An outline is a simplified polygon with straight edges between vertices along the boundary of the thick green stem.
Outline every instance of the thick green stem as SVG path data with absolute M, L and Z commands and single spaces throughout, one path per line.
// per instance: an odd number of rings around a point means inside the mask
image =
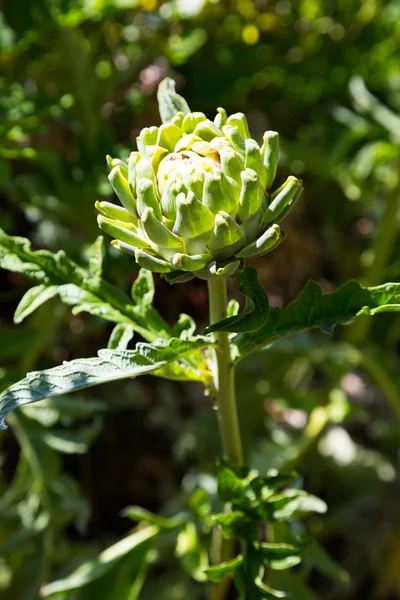
M 223 455 L 233 466 L 239 467 L 243 465 L 243 455 L 235 395 L 235 369 L 232 361 L 228 334 L 224 332 L 218 332 L 214 335 L 217 346 L 214 352 L 214 358 L 212 367 L 213 373 L 216 405 L 218 412 L 218 419 L 221 438 Z M 209 291 L 210 323 L 214 324 L 226 317 L 227 305 L 227 288 L 225 279 L 209 280 L 208 287 Z M 218 562 L 229 561 L 234 555 L 234 540 L 223 539 L 219 530 L 213 530 L 213 561 Z M 213 587 L 211 591 L 210 600 L 225 600 L 229 591 L 230 582 L 228 577 Z M 230 510 L 229 505 L 226 510 Z
M 217 344 L 215 351 L 215 359 L 213 367 L 214 384 L 217 410 L 224 457 L 234 466 L 239 467 L 243 465 L 243 454 L 235 396 L 235 377 L 234 366 L 232 362 L 228 334 L 224 332 L 216 332 L 215 337 Z M 227 301 L 226 279 L 209 280 L 208 287 L 209 291 L 210 323 L 212 324 L 226 317 Z

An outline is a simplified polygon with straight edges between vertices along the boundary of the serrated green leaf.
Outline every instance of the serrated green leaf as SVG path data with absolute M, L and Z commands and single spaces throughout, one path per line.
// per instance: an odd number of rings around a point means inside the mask
M 252 267 L 246 267 L 243 271 L 235 276 L 240 283 L 239 292 L 246 297 L 246 304 L 244 310 L 238 314 L 222 320 L 206 328 L 204 333 L 208 334 L 214 332 L 220 331 L 240 333 L 252 332 L 258 330 L 267 323 L 269 311 L 269 304 L 268 297 L 264 289 L 259 283 L 256 269 Z
M 168 123 L 180 112 L 186 114 L 190 113 L 190 109 L 185 99 L 176 93 L 175 88 L 175 83 L 171 78 L 166 78 L 159 84 L 157 96 L 159 107 L 160 116 L 163 123 Z
M 97 261 L 96 274 L 79 266 L 62 251 L 54 254 L 46 250 L 32 251 L 29 240 L 21 237 L 8 236 L 4 231 L 0 230 L 0 267 L 15 272 L 21 273 L 29 277 L 45 287 L 57 286 L 57 291 L 61 300 L 72 307 L 75 314 L 85 311 L 115 323 L 125 322 L 130 324 L 145 340 L 152 341 L 157 337 L 169 337 L 170 329 L 168 325 L 153 307 L 144 309 L 144 305 L 134 305 L 123 291 L 113 286 L 98 275 L 98 256 Z M 29 314 L 21 310 L 22 316 Z M 43 291 L 44 296 L 48 292 Z M 32 297 L 28 295 L 27 300 Z
M 41 591 L 41 597 L 48 597 L 58 593 L 70 591 L 81 588 L 100 578 L 113 568 L 125 557 L 133 551 L 138 551 L 138 558 L 147 554 L 150 549 L 153 545 L 159 534 L 159 529 L 153 525 L 130 535 L 103 551 L 97 558 L 82 565 L 68 577 L 57 580 L 44 586 Z
M 108 342 L 107 348 L 114 350 L 125 350 L 132 339 L 134 335 L 134 330 L 131 324 L 125 323 L 117 323 L 112 332 Z
M 276 307 L 270 307 L 268 320 L 261 328 L 254 332 L 237 336 L 235 340 L 241 357 L 282 337 L 302 331 L 314 328 L 318 328 L 327 333 L 331 333 L 336 325 L 348 322 L 362 314 L 373 315 L 383 312 L 395 312 L 400 311 L 400 283 L 388 283 L 374 287 L 363 287 L 357 280 L 351 280 L 332 293 L 324 294 L 321 286 L 316 281 L 309 281 L 296 299 L 283 309 Z
M 29 289 L 21 299 L 14 314 L 14 322 L 18 324 L 22 322 L 27 317 L 48 300 L 57 295 L 58 291 L 58 287 L 54 285 L 47 286 L 44 283 Z
M 221 581 L 225 578 L 234 574 L 236 570 L 243 562 L 243 555 L 239 555 L 231 560 L 215 565 L 209 567 L 203 570 L 209 580 L 215 583 L 219 583 Z
M 207 338 L 196 338 L 191 341 L 185 341 L 174 338 L 167 341 L 160 340 L 157 345 L 142 343 L 137 344 L 136 349 L 123 351 L 103 349 L 98 352 L 98 357 L 74 360 L 54 368 L 38 372 L 29 373 L 24 379 L 5 390 L 0 396 L 0 427 L 5 428 L 4 419 L 14 408 L 39 400 L 68 393 L 106 382 L 136 377 L 154 371 L 163 367 L 168 363 L 178 360 L 186 355 L 207 345 Z

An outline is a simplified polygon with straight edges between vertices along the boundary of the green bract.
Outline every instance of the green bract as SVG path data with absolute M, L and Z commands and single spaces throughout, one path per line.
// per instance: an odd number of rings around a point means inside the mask
M 169 121 L 158 127 L 144 128 L 137 139 L 138 152 L 132 152 L 127 162 L 107 157 L 110 168 L 109 179 L 123 207 L 106 202 L 98 202 L 96 206 L 100 213 L 98 221 L 102 230 L 114 237 L 113 245 L 132 254 L 139 265 L 154 272 L 162 273 L 170 282 L 186 281 L 196 276 L 205 279 L 231 276 L 242 264 L 244 259 L 265 254 L 277 246 L 285 237 L 278 224 L 285 217 L 302 192 L 301 181 L 291 176 L 275 193 L 271 190 L 278 164 L 278 133 L 271 131 L 265 132 L 261 147 L 250 136 L 246 118 L 242 112 L 228 116 L 220 107 L 213 122 L 200 112 L 179 112 L 172 110 L 176 104 L 186 110 L 187 104 L 175 93 L 173 97 L 175 104 L 171 104 L 171 85 L 165 106 L 160 106 L 160 114 L 172 114 Z

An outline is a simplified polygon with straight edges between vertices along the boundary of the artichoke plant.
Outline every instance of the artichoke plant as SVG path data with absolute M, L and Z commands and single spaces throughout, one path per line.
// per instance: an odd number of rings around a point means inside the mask
M 160 112 L 165 122 L 159 127 L 144 128 L 137 139 L 137 151 L 131 153 L 127 161 L 108 157 L 110 171 L 109 180 L 122 205 L 120 206 L 107 202 L 97 202 L 98 220 L 101 229 L 115 238 L 112 243 L 118 248 L 134 255 L 136 262 L 142 267 L 162 274 L 171 282 L 186 281 L 196 276 L 203 279 L 226 277 L 233 275 L 246 258 L 263 255 L 277 246 L 285 237 L 279 225 L 302 193 L 301 181 L 292 176 L 279 188 L 272 192 L 278 161 L 278 132 L 265 131 L 261 147 L 250 135 L 245 114 L 239 113 L 228 116 L 224 108 L 219 108 L 213 121 L 200 112 L 191 112 L 183 98 L 175 94 L 178 108 L 170 119 L 161 105 Z

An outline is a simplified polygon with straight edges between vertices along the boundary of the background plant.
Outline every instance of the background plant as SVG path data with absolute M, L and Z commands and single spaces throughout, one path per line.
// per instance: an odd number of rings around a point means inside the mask
M 368 141 L 387 141 L 387 130 L 364 111 L 361 121 L 337 121 L 339 105 L 351 110 L 350 77 L 357 73 L 383 105 L 399 112 L 396 49 L 398 42 L 396 3 L 337 4 L 334 8 L 307 1 L 295 7 L 278 3 L 258 4 L 205 5 L 199 14 L 185 15 L 148 5 L 150 9 L 49 3 L 20 8 L 16 2 L 4 8 L 2 35 L 3 116 L 2 125 L 2 191 L 5 201 L 1 225 L 10 233 L 29 235 L 38 247 L 63 248 L 82 263 L 87 255 L 81 242 L 92 243 L 96 235 L 92 207 L 94 199 L 111 194 L 105 179 L 104 155 L 113 149 L 115 155 L 127 145 L 126 124 L 133 122 L 132 139 L 143 125 L 155 121 L 156 105 L 150 94 L 171 63 L 180 75 L 188 103 L 211 113 L 220 103 L 230 111 L 250 112 L 255 135 L 268 127 L 279 130 L 284 138 L 282 181 L 294 168 L 308 191 L 286 228 L 289 234 L 284 246 L 257 267 L 274 303 L 286 305 L 312 276 L 328 289 L 350 278 L 365 277 L 359 257 L 371 257 L 370 247 L 385 228 L 379 226 L 388 192 L 382 184 L 374 194 L 370 179 L 378 177 L 375 164 L 366 179 L 357 177 L 356 191 L 348 168 L 354 152 Z M 353 334 L 347 328 L 335 333 L 336 346 L 315 334 L 313 350 L 307 333 L 240 364 L 238 397 L 247 398 L 240 417 L 246 445 L 252 448 L 252 464 L 277 465 L 290 460 L 305 478 L 308 490 L 326 498 L 331 509 L 323 527 L 312 521 L 320 540 L 351 574 L 352 584 L 344 587 L 321 576 L 312 568 L 310 581 L 315 594 L 325 597 L 394 596 L 398 593 L 396 483 L 398 425 L 392 414 L 398 414 L 396 351 L 399 325 L 395 315 L 380 315 L 354 351 L 348 344 Z M 71 508 L 57 524 L 58 545 L 72 560 L 65 572 L 130 528 L 129 522 L 116 516 L 123 507 L 134 502 L 155 510 L 179 491 L 183 472 L 191 468 L 192 476 L 183 480 L 185 491 L 199 478 L 210 483 L 211 461 L 218 449 L 213 416 L 193 389 L 146 380 L 121 386 L 111 395 L 107 388 L 96 388 L 95 400 L 107 408 L 103 431 L 87 456 L 69 455 L 59 461 L 59 471 L 83 482 L 86 505 L 71 491 Z M 106 345 L 112 327 L 84 314 L 69 317 L 56 299 L 11 331 L 6 325 L 28 282 L 3 272 L 2 352 L 4 387 L 22 377 L 26 371 L 53 366 L 63 359 L 91 355 L 92 348 Z M 28 498 L 23 488 L 18 495 L 7 497 L 12 515 L 4 525 L 3 577 L 4 595 L 35 597 L 34 581 L 50 579 L 36 567 L 54 557 L 50 550 L 39 552 L 45 537 L 24 519 L 16 509 L 19 498 Z M 206 311 L 203 288 L 197 284 L 170 288 L 157 279 L 157 290 L 170 301 L 158 305 L 171 325 L 182 310 L 200 318 Z M 197 593 L 190 580 L 174 573 L 169 552 L 143 591 L 143 598 L 166 588 L 164 577 L 171 577 L 173 598 Z M 131 265 L 107 251 L 105 269 L 109 279 L 128 290 L 132 280 Z M 19 449 L 9 429 L 2 437 L 5 459 L 2 474 L 5 487 L 13 477 Z M 386 257 L 382 279 L 396 281 L 397 230 L 394 218 L 392 243 Z M 33 474 L 40 497 L 44 489 L 30 459 L 33 445 L 22 444 L 21 469 Z M 88 533 L 66 524 L 85 506 L 83 517 L 88 515 L 88 501 L 93 507 Z M 301 577 L 294 577 L 298 597 L 307 595 Z M 51 420 L 37 424 L 47 432 L 58 424 Z M 121 451 L 133 459 L 116 467 Z M 71 417 L 66 414 L 59 421 L 62 434 Z M 121 56 L 128 56 L 131 72 L 117 68 L 127 64 Z M 385 159 L 387 167 L 396 173 L 395 161 Z M 370 529 L 375 533 L 373 549 L 370 543 Z M 369 130 L 355 127 L 368 121 Z M 60 445 L 50 453 L 59 457 Z M 337 448 L 348 448 L 345 456 Z

